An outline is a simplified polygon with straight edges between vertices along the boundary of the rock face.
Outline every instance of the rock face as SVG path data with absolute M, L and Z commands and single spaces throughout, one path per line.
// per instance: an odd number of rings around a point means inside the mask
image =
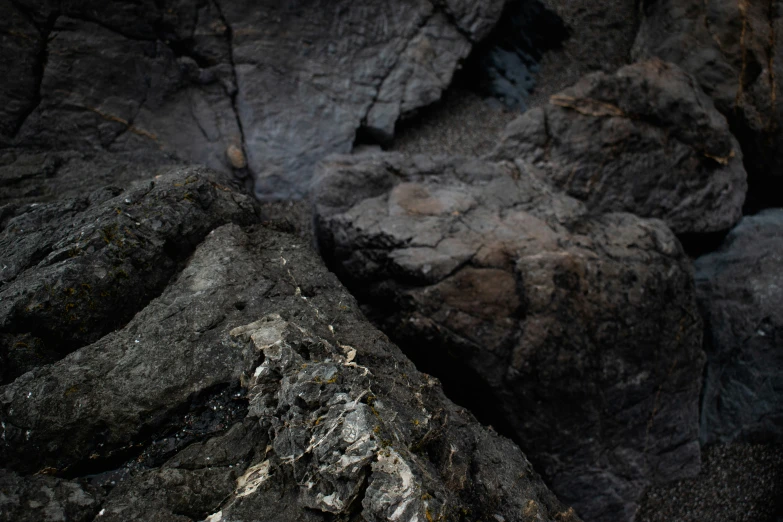
M 476 159 L 379 154 L 336 158 L 321 167 L 314 188 L 317 233 L 322 252 L 340 276 L 418 363 L 440 369 L 452 392 L 471 390 L 462 397 L 491 421 L 505 424 L 559 496 L 587 520 L 631 520 L 647 484 L 695 474 L 699 470 L 698 401 L 704 356 L 701 347 L 701 322 L 696 308 L 690 264 L 674 236 L 662 222 L 620 213 L 597 215 L 572 198 L 555 192 L 520 162 L 492 162 Z
M 48 365 L 38 366 L 0 388 L 0 489 L 0 520 L 39 521 L 44 513 L 53 520 L 123 520 L 180 521 L 202 520 L 311 521 L 361 517 L 366 521 L 455 519 L 577 521 L 576 515 L 556 501 L 516 445 L 478 425 L 472 415 L 445 399 L 437 380 L 420 373 L 385 336 L 367 322 L 355 302 L 302 239 L 258 226 L 222 225 L 202 214 L 220 209 L 233 220 L 232 207 L 244 205 L 244 198 L 223 189 L 200 168 L 174 174 L 140 194 L 132 189 L 102 203 L 82 202 L 86 209 L 75 208 L 65 239 L 52 231 L 34 237 L 41 248 L 52 251 L 82 237 L 79 220 L 95 222 L 94 213 L 117 206 L 143 225 L 132 235 L 122 227 L 107 242 L 96 236 L 94 251 L 58 262 L 96 288 L 101 283 L 93 276 L 114 245 L 132 259 L 140 252 L 154 253 L 185 205 L 185 216 L 212 230 L 187 234 L 187 219 L 178 223 L 182 237 L 199 243 L 191 257 L 169 277 L 163 290 L 122 327 Z M 18 276 L 48 280 L 53 264 L 37 263 Z M 94 313 L 124 312 L 119 303 L 96 301 Z M 156 194 L 156 216 L 144 217 L 143 206 Z M 19 243 L 4 243 L 2 258 L 10 260 Z M 141 286 L 144 263 L 127 276 Z M 158 236 L 143 232 L 157 220 L 161 221 Z M 193 201 L 180 202 L 181 190 L 191 191 Z M 49 205 L 48 213 L 63 212 L 59 205 Z M 169 248 L 184 253 L 189 249 L 175 244 Z M 19 216 L 32 219 L 32 210 Z M 252 205 L 246 215 L 255 219 Z
M 757 190 L 752 193 L 751 206 L 781 205 L 780 193 L 783 186 L 783 86 L 783 60 L 780 37 L 783 32 L 783 10 L 778 2 L 747 0 L 659 0 L 644 3 L 642 21 L 635 44 L 634 57 L 638 59 L 655 56 L 678 64 L 694 76 L 703 90 L 714 99 L 716 107 L 728 118 L 745 154 L 745 163 Z
M 122 325 L 161 291 L 195 247 L 212 229 L 229 222 L 249 224 L 258 220 L 258 212 L 251 197 L 220 184 L 226 182 L 207 169 L 176 169 L 127 190 L 109 186 L 81 197 L 48 204 L 22 204 L 3 207 L 6 213 L 0 224 L 0 245 L 3 267 L 0 280 L 0 382 L 6 382 L 37 366 L 57 360 L 76 348 L 95 341 Z
M 183 160 L 255 177 L 257 194 L 262 197 L 300 197 L 305 193 L 314 163 L 330 152 L 350 152 L 358 128 L 386 139 L 393 134 L 398 117 L 439 99 L 460 60 L 466 57 L 473 43 L 487 34 L 501 14 L 502 0 L 427 2 L 407 0 L 366 3 L 359 7 L 352 2 L 235 2 L 190 0 L 157 2 L 141 1 L 131 3 L 81 2 L 2 2 L 0 9 L 3 49 L 1 60 L 7 80 L 0 91 L 0 147 L 88 154 L 109 152 L 151 155 L 157 164 Z M 29 176 L 17 181 L 29 191 L 41 190 L 46 184 Z
M 621 68 L 616 74 L 594 73 L 586 76 L 575 85 L 552 97 L 546 106 L 528 112 L 509 125 L 493 158 L 521 159 L 541 170 L 554 185 L 598 212 L 622 211 L 663 219 L 677 234 L 726 230 L 739 220 L 747 186 L 741 151 L 725 120 L 688 74 L 672 64 L 653 60 Z
M 699 304 L 706 322 L 705 346 L 708 358 L 701 412 L 701 439 L 705 443 L 740 441 L 751 442 L 782 442 L 783 438 L 783 353 L 780 346 L 783 335 L 783 271 L 781 263 L 783 259 L 783 210 L 771 209 L 754 216 L 745 217 L 726 239 L 720 250 L 697 260 L 695 264 Z

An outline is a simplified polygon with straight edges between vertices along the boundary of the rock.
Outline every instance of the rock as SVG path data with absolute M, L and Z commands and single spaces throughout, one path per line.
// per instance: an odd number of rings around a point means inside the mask
M 0 229 L 0 256 L 2 263 L 0 274 L 0 382 L 6 382 L 35 367 L 57 360 L 80 346 L 94 342 L 124 324 L 162 290 L 196 246 L 213 228 L 229 222 L 248 224 L 259 220 L 257 208 L 250 197 L 228 187 L 231 180 L 207 169 L 190 167 L 174 169 L 126 190 L 110 186 L 79 197 L 46 204 L 17 204 Z
M 78 198 L 106 185 L 125 187 L 136 181 L 167 172 L 171 167 L 183 166 L 183 162 L 173 157 L 163 156 L 153 151 L 139 151 L 132 153 L 86 153 L 74 151 L 57 151 L 18 149 L 4 149 L 0 154 L 0 205 L 52 202 L 59 199 Z
M 50 365 L 34 369 L 0 389 L 2 464 L 14 473 L 15 488 L 37 488 L 43 471 L 57 488 L 80 487 L 98 491 L 89 507 L 101 520 L 318 521 L 351 516 L 370 521 L 456 519 L 463 515 L 488 520 L 520 520 L 520 512 L 542 521 L 578 520 L 544 485 L 520 450 L 506 439 L 480 426 L 468 412 L 445 399 L 438 381 L 419 372 L 386 337 L 367 322 L 355 302 L 302 239 L 261 227 L 242 228 L 232 223 L 213 230 L 158 298 L 154 299 L 124 327 Z M 13 520 L 37 520 L 25 512 Z
M 193 51 L 202 65 L 189 56 L 177 55 L 177 46 L 164 44 L 164 35 L 134 38 L 115 29 L 98 19 L 83 20 L 74 12 L 74 18 L 61 13 L 48 34 L 47 58 L 39 88 L 40 103 L 29 115 L 8 144 L 17 146 L 86 152 L 152 150 L 162 157 L 168 155 L 223 170 L 231 169 L 224 153 L 230 144 L 242 142 L 241 130 L 232 107 L 231 92 L 234 87 L 231 66 L 228 62 L 229 48 L 224 40 L 223 56 L 215 57 L 227 63 L 214 63 L 208 58 L 200 58 L 198 45 Z M 200 33 L 206 32 L 220 19 L 215 8 L 202 12 Z M 224 38 L 212 28 L 212 38 Z M 133 20 L 132 14 L 125 12 L 129 22 Z
M 706 322 L 705 348 L 708 355 L 701 411 L 701 439 L 704 444 L 737 442 L 783 442 L 783 352 L 780 345 L 783 332 L 783 312 L 780 305 L 783 300 L 783 239 L 780 232 L 783 225 L 783 209 L 771 209 L 754 216 L 745 217 L 729 234 L 720 250 L 697 259 L 695 266 L 699 305 Z
M 357 9 L 353 2 L 329 2 L 311 10 L 269 2 L 265 9 L 252 9 L 248 3 L 235 2 L 224 6 L 226 21 L 232 29 L 232 43 L 238 86 L 237 109 L 244 130 L 250 168 L 257 173 L 256 191 L 259 196 L 282 196 L 301 195 L 307 188 L 314 164 L 330 152 L 350 152 L 358 127 L 382 142 L 393 137 L 395 123 L 400 116 L 439 99 L 441 91 L 449 84 L 458 62 L 467 56 L 472 42 L 487 34 L 499 16 L 503 2 L 418 2 L 400 0 L 396 2 L 380 2 Z M 264 52 L 272 41 L 276 52 Z
M 94 520 L 98 512 L 100 493 L 89 488 L 85 490 L 79 482 L 58 479 L 45 476 L 24 477 L 4 469 L 0 469 L 0 519 L 9 521 L 16 520 L 37 520 L 79 522 L 88 522 Z
M 11 80 L 0 91 L 0 148 L 100 154 L 104 152 L 151 155 L 157 165 L 177 160 L 255 178 L 257 196 L 265 198 L 299 198 L 306 193 L 314 163 L 331 152 L 350 152 L 358 130 L 382 140 L 391 139 L 397 119 L 439 99 L 461 60 L 467 56 L 473 44 L 487 35 L 501 14 L 503 0 L 469 2 L 464 0 L 375 2 L 358 7 L 346 0 L 301 6 L 276 2 L 238 2 L 182 0 L 159 2 L 53 2 L 28 0 L 0 5 L 0 18 L 7 27 L 0 59 Z M 38 179 L 23 179 L 24 192 L 44 191 L 47 184 Z
M 695 77 L 700 86 L 715 102 L 716 107 L 726 116 L 743 149 L 752 189 L 748 202 L 750 207 L 779 206 L 783 203 L 780 196 L 783 183 L 783 130 L 781 123 L 783 112 L 783 93 L 780 80 L 783 76 L 780 36 L 783 32 L 783 12 L 776 2 L 720 0 L 660 0 L 644 3 L 642 20 L 633 53 L 636 59 L 656 56 L 679 65 Z
M 614 74 L 592 73 L 572 87 L 550 98 L 548 105 L 528 112 L 510 124 L 492 158 L 521 159 L 541 170 L 554 185 L 598 212 L 622 211 L 663 219 L 677 234 L 725 231 L 739 220 L 747 186 L 741 151 L 725 120 L 688 74 L 672 64 L 652 60 L 622 68 Z
M 647 485 L 697 473 L 699 468 L 698 401 L 704 356 L 701 347 L 701 323 L 695 304 L 691 265 L 665 223 L 624 214 L 596 214 L 574 199 L 555 192 L 520 162 L 492 162 L 478 159 L 380 154 L 334 158 L 321 166 L 313 189 L 319 247 L 334 270 L 416 362 L 443 379 L 449 392 L 514 437 L 557 494 L 587 520 L 631 520 Z
M 2 52 L 0 52 L 0 70 L 6 72 L 4 80 L 0 88 L 0 137 L 14 134 L 26 116 L 35 107 L 37 100 L 37 85 L 40 79 L 42 64 L 43 39 L 36 26 L 19 7 L 10 2 L 4 2 L 0 10 L 0 40 L 2 44 Z

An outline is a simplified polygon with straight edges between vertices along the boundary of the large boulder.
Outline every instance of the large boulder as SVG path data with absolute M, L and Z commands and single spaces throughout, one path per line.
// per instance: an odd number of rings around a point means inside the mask
M 725 119 L 687 73 L 672 64 L 653 60 L 624 67 L 612 74 L 598 72 L 586 76 L 573 86 L 551 97 L 547 105 L 528 112 L 510 124 L 492 158 L 521 159 L 541 170 L 553 184 L 598 212 L 622 211 L 662 219 L 677 233 L 700 233 L 727 230 L 740 219 L 747 186 L 741 151 Z
M 0 255 L 0 384 L 37 366 L 55 361 L 76 348 L 95 341 L 124 324 L 163 290 L 180 265 L 211 230 L 227 222 L 250 224 L 259 220 L 257 205 L 251 197 L 229 187 L 231 179 L 204 168 L 175 168 L 128 189 L 108 186 L 77 197 L 46 204 L 26 203 L 3 206 L 0 221 Z
M 493 162 L 468 158 L 437 158 L 383 154 L 335 158 L 321 166 L 314 188 L 317 236 L 323 254 L 342 279 L 413 359 L 444 380 L 448 391 L 515 437 L 556 493 L 588 521 L 632 520 L 642 494 L 649 484 L 695 474 L 699 470 L 698 403 L 703 363 L 701 323 L 695 303 L 691 266 L 675 237 L 661 220 L 645 220 L 629 214 L 596 214 L 574 199 L 554 191 L 521 162 Z
M 642 10 L 643 15 L 633 53 L 636 60 L 654 56 L 676 63 L 693 75 L 701 87 L 715 102 L 716 107 L 727 117 L 742 147 L 754 190 L 749 201 L 751 207 L 783 204 L 783 170 L 783 62 L 780 36 L 783 32 L 783 11 L 778 2 L 755 0 L 658 0 L 643 3 Z
M 99 154 L 103 151 L 151 154 L 161 163 L 178 159 L 254 177 L 259 197 L 300 197 L 305 193 L 314 163 L 330 152 L 350 152 L 358 129 L 382 139 L 392 137 L 398 117 L 438 100 L 461 59 L 466 57 L 474 42 L 486 35 L 500 15 L 504 1 L 469 2 L 461 0 L 442 2 L 401 0 L 366 3 L 359 7 L 353 2 L 237 2 L 185 0 L 120 2 L 9 2 L 0 2 L 0 30 L 4 44 L 0 59 L 9 82 L 0 90 L 0 146 Z M 46 184 L 34 177 L 23 182 L 36 188 Z
M 0 520 L 39 521 L 42 513 L 65 513 L 69 520 L 223 521 L 320 521 L 361 517 L 366 521 L 455 519 L 569 521 L 579 519 L 548 490 L 519 449 L 508 440 L 479 425 L 469 413 L 446 399 L 437 380 L 420 373 L 388 339 L 367 322 L 353 299 L 302 239 L 274 230 L 229 224 L 212 230 L 164 291 L 122 328 L 52 364 L 36 368 L 0 388 L 0 462 Z
M 754 216 L 745 217 L 730 233 L 719 250 L 698 259 L 695 264 L 698 301 L 706 322 L 705 346 L 707 358 L 701 413 L 701 439 L 705 443 L 741 441 L 750 442 L 783 442 L 783 290 L 783 209 L 771 209 Z

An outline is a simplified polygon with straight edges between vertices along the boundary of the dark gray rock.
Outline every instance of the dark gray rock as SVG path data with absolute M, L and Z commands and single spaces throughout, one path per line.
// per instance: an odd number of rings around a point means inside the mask
M 154 151 L 138 151 L 130 153 L 88 153 L 73 151 L 57 151 L 4 149 L 0 155 L 0 205 L 52 202 L 61 199 L 82 197 L 101 187 L 109 185 L 127 187 L 133 182 L 167 172 L 171 167 L 183 166 L 183 162 L 173 157 L 162 156 Z
M 572 87 L 552 97 L 546 106 L 530 111 L 510 124 L 492 158 L 521 159 L 541 170 L 554 185 L 598 212 L 619 211 L 632 212 L 640 216 L 661 218 L 677 233 L 713 232 L 728 229 L 739 220 L 747 186 L 741 151 L 725 120 L 688 74 L 671 64 L 653 60 L 622 68 L 614 74 L 592 73 Z
M 314 189 L 317 233 L 322 252 L 345 282 L 415 361 L 444 380 L 449 390 L 498 426 L 505 424 L 558 495 L 588 520 L 631 520 L 647 485 L 695 474 L 699 470 L 698 401 L 704 356 L 701 347 L 701 322 L 696 309 L 690 263 L 670 230 L 660 220 L 644 220 L 628 214 L 594 214 L 570 197 L 555 192 L 520 162 L 491 162 L 477 159 L 370 154 L 359 157 L 337 157 L 321 166 Z
M 127 35 L 101 19 L 102 13 L 93 13 L 94 21 L 60 15 L 48 35 L 47 57 L 39 89 L 40 102 L 8 143 L 17 146 L 88 152 L 154 150 L 162 157 L 168 155 L 223 170 L 231 169 L 228 147 L 243 148 L 241 131 L 232 107 L 231 96 L 234 85 L 227 41 L 214 26 L 220 21 L 217 9 L 204 9 L 199 26 L 190 28 L 192 32 L 212 34 L 223 41 L 223 56 L 216 56 L 214 65 L 208 58 L 201 59 L 197 45 L 192 52 L 202 63 L 190 56 L 177 54 L 178 46 L 165 44 L 163 35 Z M 123 11 L 130 24 L 133 20 L 133 14 Z
M 256 192 L 260 195 L 299 196 L 306 189 L 315 163 L 330 152 L 350 152 L 358 127 L 382 141 L 393 137 L 395 123 L 401 115 L 438 100 L 441 92 L 449 83 L 458 62 L 467 56 L 473 41 L 487 34 L 499 16 L 503 2 L 425 2 L 401 0 L 357 7 L 354 2 L 321 2 L 310 8 L 295 4 L 270 2 L 262 9 L 254 8 L 255 3 L 235 2 L 224 7 L 226 19 L 233 32 L 233 51 L 239 90 L 237 105 L 246 140 L 249 165 L 257 174 Z M 272 41 L 276 52 L 265 52 Z
M 754 216 L 745 217 L 729 234 L 720 250 L 702 257 L 695 262 L 698 301 L 706 322 L 705 348 L 708 356 L 701 411 L 701 438 L 703 443 L 742 441 L 747 442 L 783 442 L 783 291 L 783 210 L 771 209 Z
M 50 473 L 56 487 L 96 491 L 84 501 L 100 520 L 314 521 L 361 517 L 365 520 L 431 520 L 467 517 L 489 520 L 579 520 L 549 492 L 519 449 L 511 442 L 478 425 L 472 415 L 445 399 L 437 380 L 420 373 L 386 337 L 367 322 L 355 302 L 302 239 L 264 228 L 241 228 L 233 223 L 213 230 L 166 289 L 122 328 L 52 364 L 32 370 L 0 389 L 2 464 L 22 477 L 11 474 L 14 488 L 36 489 L 42 478 L 29 473 Z M 36 520 L 34 514 L 15 511 L 15 520 Z
M 9 521 L 14 520 L 43 520 L 55 522 L 88 522 L 93 520 L 98 513 L 100 493 L 75 481 L 63 480 L 45 476 L 23 477 L 0 467 L 0 519 Z
M 701 87 L 715 102 L 716 107 L 726 116 L 742 146 L 753 190 L 748 203 L 750 207 L 779 206 L 783 203 L 780 196 L 783 185 L 783 102 L 783 60 L 780 37 L 783 32 L 783 10 L 778 2 L 719 0 L 660 0 L 643 3 L 643 15 L 634 50 L 635 59 L 655 56 L 678 64 L 694 76 Z
M 0 55 L 0 69 L 5 77 L 0 89 L 0 137 L 14 134 L 29 112 L 33 110 L 37 102 L 37 86 L 40 80 L 43 56 L 44 40 L 37 27 L 20 8 L 8 1 L 0 7 L 0 39 L 2 51 Z
M 105 152 L 149 155 L 157 164 L 179 160 L 255 178 L 257 195 L 268 198 L 300 197 L 306 192 L 314 163 L 331 152 L 350 152 L 358 129 L 388 141 L 399 118 L 439 99 L 461 60 L 467 56 L 473 44 L 488 34 L 500 15 L 504 1 L 471 2 L 464 0 L 375 2 L 358 6 L 352 2 L 237 2 L 182 0 L 123 2 L 4 1 L 0 6 L 4 47 L 0 57 L 7 81 L 0 92 L 0 148 L 68 151 L 94 155 Z M 34 175 L 23 180 L 22 192 L 44 191 L 47 184 Z
M 259 220 L 257 207 L 251 197 L 228 187 L 224 176 L 202 168 L 177 168 L 126 190 L 109 186 L 75 198 L 47 204 L 14 204 L 0 230 L 0 354 L 2 383 L 35 367 L 58 359 L 74 349 L 97 340 L 126 322 L 149 301 L 160 293 L 195 247 L 212 229 L 229 222 L 248 224 Z

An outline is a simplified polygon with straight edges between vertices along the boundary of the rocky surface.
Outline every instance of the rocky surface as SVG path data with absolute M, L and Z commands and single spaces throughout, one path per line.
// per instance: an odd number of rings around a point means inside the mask
M 248 224 L 259 220 L 258 211 L 252 198 L 220 183 L 229 183 L 206 169 L 176 168 L 129 189 L 108 186 L 81 197 L 45 204 L 5 205 L 0 231 L 2 270 L 0 276 L 0 382 L 6 382 L 37 366 L 55 361 L 75 349 L 95 341 L 122 325 L 163 290 L 180 265 L 211 230 L 227 222 Z
M 732 230 L 719 250 L 698 259 L 695 264 L 699 304 L 706 323 L 705 348 L 708 356 L 701 411 L 701 438 L 704 443 L 743 441 L 783 443 L 783 314 L 780 304 L 783 298 L 783 209 L 770 209 L 756 215 L 746 217 Z
M 638 522 L 668 522 L 674 520 L 684 522 L 701 522 L 707 520 L 733 522 L 777 522 L 783 518 L 783 469 L 783 445 L 717 444 L 709 447 L 703 451 L 702 470 L 698 477 L 683 480 L 651 488 L 637 517 Z
M 633 54 L 635 59 L 655 56 L 678 64 L 691 73 L 705 92 L 714 99 L 716 107 L 729 119 L 733 130 L 742 146 L 754 190 L 748 203 L 751 208 L 783 205 L 780 197 L 783 180 L 783 130 L 781 123 L 783 112 L 783 60 L 780 37 L 783 32 L 783 10 L 777 1 L 733 0 L 662 0 L 644 3 L 642 10 L 643 15 Z
M 373 315 L 420 366 L 438 368 L 449 390 L 498 426 L 503 425 L 520 443 L 557 494 L 588 520 L 631 520 L 647 485 L 694 474 L 699 470 L 698 403 L 702 367 L 701 324 L 696 308 L 690 264 L 673 235 L 660 220 L 642 220 L 629 214 L 590 214 L 582 203 L 554 191 L 520 162 L 491 162 L 477 159 L 372 154 L 335 158 L 321 167 L 315 183 L 316 229 L 321 250 L 341 278 L 369 307 Z
M 8 521 L 15 520 L 34 520 L 86 522 L 94 520 L 98 512 L 99 496 L 97 489 L 71 481 L 45 476 L 22 477 L 5 469 L 0 469 L 0 519 Z
M 313 164 L 330 152 L 350 152 L 358 129 L 387 141 L 393 134 L 396 121 L 402 115 L 436 101 L 473 45 L 490 31 L 502 11 L 503 1 L 377 2 L 359 7 L 348 1 L 295 4 L 193 0 L 158 2 L 5 2 L 0 5 L 0 28 L 4 50 L 2 64 L 8 80 L 0 90 L 0 147 L 6 150 L 4 164 L 12 163 L 7 148 L 41 151 L 47 156 L 53 151 L 95 155 L 105 151 L 149 155 L 153 164 L 182 160 L 254 177 L 258 197 L 301 197 L 306 191 Z M 33 174 L 13 181 L 20 192 L 45 191 L 47 184 Z M 46 176 L 58 175 L 56 162 Z
M 199 245 L 156 298 L 144 304 L 128 323 L 50 364 L 38 366 L 0 388 L 0 462 L 0 519 L 5 520 L 201 520 L 326 520 L 362 518 L 366 520 L 579 520 L 550 493 L 520 450 L 509 441 L 480 426 L 469 413 L 446 399 L 437 380 L 420 373 L 388 339 L 367 322 L 353 299 L 301 238 L 262 227 L 218 224 L 197 212 L 221 208 L 234 220 L 257 219 L 252 206 L 238 219 L 229 210 L 248 198 L 220 188 L 203 169 L 187 169 L 157 181 L 141 195 L 130 189 L 115 199 L 74 213 L 73 224 L 103 208 L 119 208 L 144 223 L 133 241 L 119 233 L 115 236 L 128 257 L 155 252 L 155 236 L 141 242 L 145 225 L 187 207 L 186 216 L 210 230 L 191 241 Z M 96 238 L 95 251 L 60 262 L 78 277 L 91 279 L 114 242 Z M 66 241 L 52 233 L 37 236 L 39 247 L 51 249 Z M 24 273 L 45 282 L 50 265 L 39 262 Z M 162 198 L 154 207 L 163 217 L 142 215 L 144 202 L 156 194 Z M 101 303 L 103 313 L 121 309 L 117 302 Z M 139 286 L 143 278 L 143 267 L 128 276 Z M 58 310 L 42 310 L 37 321 L 43 323 Z M 16 250 L 14 244 L 2 244 L 4 259 Z M 63 227 L 76 237 L 83 237 L 79 227 Z M 178 189 L 193 191 L 183 204 Z M 172 244 L 171 250 L 185 254 L 189 248 Z
M 572 87 L 551 97 L 547 105 L 528 112 L 509 124 L 493 158 L 521 159 L 541 170 L 553 184 L 598 212 L 627 211 L 641 216 L 661 218 L 677 233 L 700 233 L 726 230 L 739 220 L 747 186 L 741 151 L 725 120 L 688 74 L 677 67 L 655 59 L 622 68 L 614 74 L 592 73 Z
M 589 520 L 631 520 L 639 505 L 637 520 L 773 520 L 781 515 L 778 447 L 739 443 L 781 439 L 778 279 L 780 210 L 745 218 L 717 252 L 697 260 L 697 297 L 705 320 L 708 357 L 701 412 L 702 474 L 693 477 L 699 466 L 697 403 L 702 359 L 689 263 L 664 223 L 613 211 L 663 218 L 692 254 L 712 251 L 744 212 L 781 206 L 780 7 L 777 2 L 582 0 L 300 2 L 0 0 L 0 298 L 0 520 L 504 520 L 571 520 L 578 516 L 553 498 L 517 446 L 479 425 L 465 408 L 519 442 L 554 488 Z M 322 249 L 380 326 L 394 337 L 423 370 L 441 376 L 457 407 L 445 398 L 437 380 L 419 372 L 360 312 L 356 303 L 309 249 L 312 226 L 306 194 L 315 163 L 331 152 L 352 152 L 356 158 L 336 158 L 321 171 L 318 230 Z M 512 124 L 490 156 L 515 110 L 538 107 Z M 427 155 L 414 158 L 378 154 L 381 147 Z M 229 175 L 187 166 L 195 161 Z

